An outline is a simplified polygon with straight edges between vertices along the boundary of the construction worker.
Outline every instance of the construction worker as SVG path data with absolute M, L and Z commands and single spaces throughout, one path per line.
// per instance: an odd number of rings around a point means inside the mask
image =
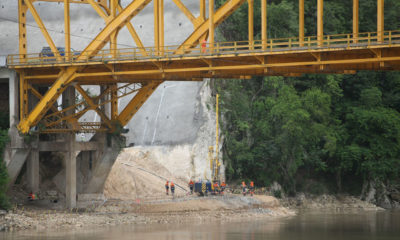
M 191 194 L 193 194 L 194 182 L 190 179 L 189 183 L 190 193 Z
M 207 41 L 204 39 L 203 38 L 201 45 L 201 51 L 202 53 L 206 53 L 206 49 Z
M 215 181 L 214 184 L 214 194 L 218 194 L 219 192 L 219 186 L 217 181 Z
M 221 185 L 221 194 L 224 194 L 224 191 L 226 187 L 226 183 L 224 182 L 222 182 Z
M 244 197 L 246 194 L 246 189 L 247 187 L 244 181 L 242 181 L 242 193 Z
M 254 183 L 252 180 L 250 183 L 250 187 L 249 188 L 251 196 L 253 196 L 254 192 Z
M 36 199 L 36 197 L 34 193 L 30 192 L 28 196 L 28 200 L 31 201 L 37 200 Z
M 169 182 L 167 179 L 165 186 L 166 191 L 166 195 L 169 195 Z
M 173 182 L 171 181 L 170 185 L 171 191 L 172 196 L 174 197 L 175 186 Z

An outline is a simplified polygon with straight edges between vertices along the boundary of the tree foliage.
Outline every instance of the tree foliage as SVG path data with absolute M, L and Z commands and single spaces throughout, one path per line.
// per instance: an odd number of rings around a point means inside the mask
M 280 182 L 291 193 L 304 189 L 306 179 L 316 179 L 324 182 L 336 191 L 360 191 L 362 183 L 367 180 L 398 181 L 400 172 L 400 74 L 396 72 L 371 72 L 363 71 L 353 75 L 325 75 L 309 74 L 298 77 L 258 77 L 251 80 L 219 80 L 213 82 L 214 90 L 221 94 L 222 123 L 225 139 L 223 148 L 228 180 L 251 179 L 262 185 L 267 185 L 274 181 Z M 268 38 L 297 36 L 298 26 L 298 0 L 273 0 L 268 2 Z M 352 1 L 344 0 L 324 0 L 324 30 L 325 34 L 348 33 L 352 32 Z M 230 17 L 217 29 L 222 40 L 247 40 L 247 7 L 245 3 L 241 8 Z M 360 31 L 376 31 L 376 0 L 360 0 Z M 385 0 L 385 29 L 395 30 L 399 28 L 400 1 Z M 305 11 L 306 35 L 316 35 L 316 1 L 306 1 Z M 259 1 L 255 1 L 255 19 L 260 19 Z M 260 38 L 260 26 L 258 22 L 255 26 L 256 37 Z M 352 184 L 343 184 L 344 181 L 354 183 L 355 189 Z M 221 4 L 224 0 L 219 0 L 216 5 Z
M 6 195 L 8 179 L 8 173 L 4 162 L 2 158 L 5 148 L 5 146 L 9 139 L 8 134 L 8 114 L 1 114 L 0 119 L 0 209 L 5 209 L 9 207 L 9 205 L 8 200 Z

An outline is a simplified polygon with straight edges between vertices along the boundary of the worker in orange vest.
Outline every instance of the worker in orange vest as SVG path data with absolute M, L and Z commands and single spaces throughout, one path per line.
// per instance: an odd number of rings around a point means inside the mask
M 221 185 L 221 194 L 224 194 L 224 191 L 226 187 L 226 183 L 224 182 L 222 182 Z
M 36 199 L 36 197 L 34 193 L 30 192 L 28 196 L 28 200 L 31 201 L 37 200 Z
M 169 182 L 167 179 L 165 186 L 166 191 L 166 195 L 169 195 Z
M 215 181 L 214 184 L 214 194 L 218 194 L 219 192 L 219 186 L 217 181 Z
M 242 193 L 244 197 L 246 194 L 246 189 L 247 187 L 244 181 L 242 181 Z
M 193 193 L 194 182 L 190 179 L 189 183 L 190 193 L 190 194 L 194 194 Z
M 251 196 L 253 196 L 254 192 L 254 183 L 252 180 L 250 183 L 250 189 L 249 187 L 250 191 Z
M 171 191 L 172 196 L 174 197 L 175 186 L 173 182 L 171 181 L 170 185 Z
M 207 41 L 204 39 L 203 38 L 201 45 L 201 51 L 202 53 L 206 53 L 206 47 Z

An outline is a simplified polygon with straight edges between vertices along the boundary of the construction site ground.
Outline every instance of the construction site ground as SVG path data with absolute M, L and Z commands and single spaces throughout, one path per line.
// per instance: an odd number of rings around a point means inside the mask
M 45 208 L 38 202 L 27 202 L 27 204 L 17 206 L 8 213 L 0 217 L 0 229 L 8 231 L 30 229 L 43 230 L 66 229 L 72 229 L 90 227 L 98 227 L 131 224 L 176 223 L 201 223 L 213 221 L 242 221 L 246 219 L 285 217 L 295 215 L 294 211 L 282 207 L 276 197 L 256 195 L 252 197 L 233 194 L 228 194 L 224 196 L 217 196 L 199 197 L 190 195 L 174 198 L 167 196 L 163 199 L 144 199 L 140 201 L 114 200 L 110 199 L 102 203 L 97 203 L 91 207 L 90 202 L 86 202 L 87 207 L 70 210 L 52 210 Z

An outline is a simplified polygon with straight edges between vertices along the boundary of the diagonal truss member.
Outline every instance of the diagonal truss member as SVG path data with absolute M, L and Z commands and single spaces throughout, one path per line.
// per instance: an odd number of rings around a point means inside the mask
M 104 123 L 108 128 L 112 127 L 111 121 L 117 120 L 121 125 L 125 125 L 137 111 L 144 102 L 162 81 L 149 81 L 143 84 L 143 89 L 138 92 L 125 109 L 123 109 L 119 115 L 115 99 L 111 105 L 112 116 L 110 118 L 102 113 L 85 93 L 79 84 L 82 76 L 80 72 L 85 69 L 85 66 L 69 66 L 62 68 L 53 84 L 43 96 L 37 95 L 39 101 L 30 113 L 26 111 L 21 114 L 21 120 L 18 129 L 23 133 L 28 133 L 30 129 L 41 121 L 49 111 L 54 112 L 54 103 L 65 90 L 69 86 L 73 85 L 78 92 L 84 97 L 90 108 L 98 113 L 101 117 Z M 67 7 L 65 12 L 68 16 L 64 18 L 69 21 L 68 8 L 68 3 L 83 3 L 90 4 L 98 14 L 106 22 L 106 26 L 73 61 L 82 62 L 88 61 L 100 51 L 107 43 L 111 43 L 110 51 L 116 51 L 116 36 L 118 32 L 122 27 L 126 26 L 137 46 L 141 49 L 144 56 L 147 54 L 140 39 L 129 21 L 142 10 L 148 4 L 153 0 L 138 0 L 132 1 L 123 9 L 118 0 L 109 0 L 109 7 L 106 0 L 64 0 L 64 3 Z M 214 37 L 214 28 L 241 6 L 247 0 L 228 0 L 217 10 L 211 13 L 212 18 L 206 19 L 205 14 L 205 0 L 200 0 L 200 15 L 196 18 L 184 5 L 180 0 L 173 0 L 178 7 L 192 23 L 195 28 L 193 32 L 176 50 L 180 51 L 186 46 L 195 47 L 199 42 L 204 40 L 209 35 Z M 157 39 L 160 49 L 163 45 L 163 40 L 164 36 L 163 29 L 163 1 L 157 0 L 157 6 L 160 10 L 155 13 L 158 20 L 155 27 L 159 28 Z M 54 55 L 59 61 L 62 57 L 46 31 L 38 15 L 34 19 L 41 26 L 44 36 L 49 36 L 46 39 Z M 23 21 L 27 10 L 35 12 L 35 10 L 32 3 L 38 0 L 19 0 L 20 8 L 20 16 Z M 79 126 L 78 120 L 81 115 L 77 115 L 73 118 L 65 118 L 59 113 L 54 113 L 50 116 L 59 119 L 56 121 L 67 121 L 70 125 Z M 20 55 L 25 56 L 26 52 L 25 43 L 26 45 L 25 29 L 20 27 Z M 24 77 L 29 70 L 21 71 L 21 83 L 25 83 Z M 60 2 L 63 0 L 39 0 L 50 2 Z M 116 98 L 115 90 L 110 98 Z M 110 85 L 114 84 L 114 90 L 117 84 L 111 82 L 106 85 Z M 45 123 L 50 126 L 55 123 Z M 69 59 L 67 52 L 65 59 Z M 185 51 L 190 50 L 186 47 Z M 114 68 L 110 70 L 114 72 Z

